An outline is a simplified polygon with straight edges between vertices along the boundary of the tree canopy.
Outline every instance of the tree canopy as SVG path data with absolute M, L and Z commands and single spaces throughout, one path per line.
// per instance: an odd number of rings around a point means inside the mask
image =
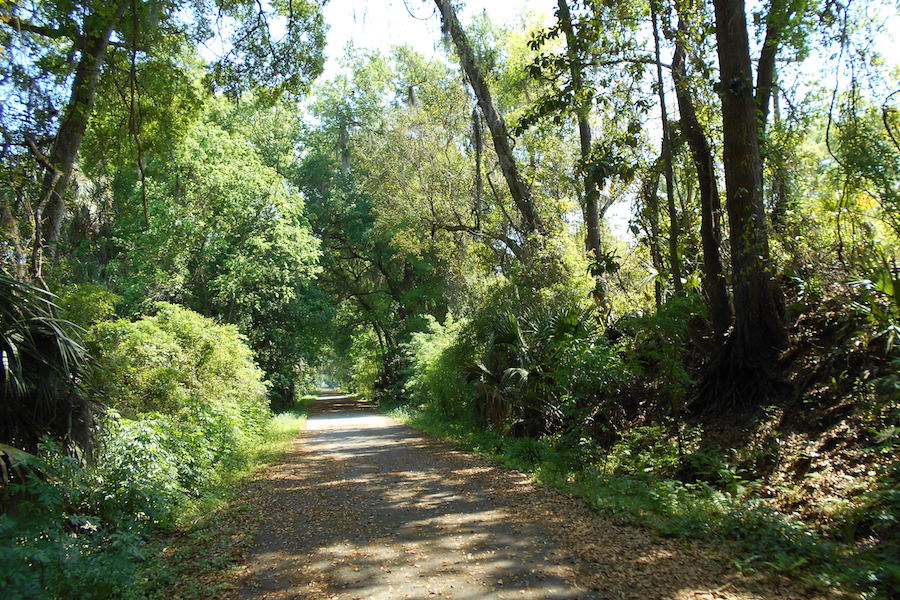
M 316 385 L 339 384 L 385 407 L 403 406 L 534 452 L 533 466 L 552 454 L 565 485 L 594 476 L 670 492 L 704 506 L 717 493 L 736 503 L 768 502 L 775 514 L 801 513 L 807 528 L 850 545 L 855 567 L 840 584 L 876 597 L 897 584 L 896 537 L 874 515 L 896 516 L 896 463 L 900 313 L 900 69 L 885 42 L 897 20 L 890 2 L 782 0 L 745 4 L 744 0 L 557 0 L 546 15 L 523 11 L 514 25 L 500 25 L 449 0 L 435 0 L 433 18 L 443 34 L 430 58 L 400 40 L 389 52 L 348 47 L 341 68 L 323 77 L 326 31 L 322 3 L 314 0 L 42 0 L 0 3 L 0 268 L 0 442 L 16 452 L 72 457 L 100 496 L 106 481 L 121 482 L 121 503 L 90 502 L 111 523 L 141 501 L 153 506 L 146 519 L 158 525 L 262 439 L 269 409 L 286 410 Z M 35 525 L 22 549 L 65 537 L 66 525 L 58 518 L 52 534 Z M 141 456 L 156 456 L 159 495 L 140 482 Z M 804 564 L 826 559 L 797 542 Z M 802 483 L 814 467 L 821 486 Z

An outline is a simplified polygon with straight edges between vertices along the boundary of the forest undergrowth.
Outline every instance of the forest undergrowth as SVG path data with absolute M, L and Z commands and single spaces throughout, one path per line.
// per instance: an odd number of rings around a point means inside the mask
M 665 536 L 697 537 L 723 544 L 735 568 L 801 579 L 815 591 L 838 590 L 871 598 L 890 598 L 899 585 L 897 518 L 900 507 L 897 454 L 900 417 L 900 380 L 890 326 L 883 320 L 893 310 L 885 298 L 873 298 L 865 288 L 837 286 L 797 316 L 797 333 L 782 357 L 786 364 L 784 394 L 757 410 L 716 414 L 694 410 L 685 384 L 703 375 L 692 354 L 697 352 L 678 315 L 690 306 L 678 301 L 653 316 L 617 324 L 643 340 L 609 343 L 609 330 L 596 337 L 584 317 L 558 310 L 544 313 L 545 329 L 502 316 L 474 368 L 458 361 L 473 349 L 466 342 L 471 323 L 432 323 L 429 333 L 415 335 L 407 348 L 409 368 L 402 388 L 393 395 L 381 391 L 382 407 L 408 424 L 531 475 L 536 481 L 579 496 L 603 515 L 648 527 Z M 589 349 L 604 356 L 603 382 L 581 382 L 594 387 L 590 401 L 579 400 L 577 355 Z M 565 415 L 548 414 L 540 404 L 503 405 L 512 395 L 520 399 L 530 385 L 542 386 L 531 393 L 557 394 Z M 527 377 L 523 367 L 504 366 L 506 377 L 486 381 L 487 365 L 501 351 L 509 362 L 528 362 Z M 616 406 L 618 419 L 598 419 L 610 413 L 609 406 Z M 504 419 L 491 422 L 499 410 Z
M 218 493 L 216 502 L 206 510 L 190 517 L 175 527 L 157 532 L 148 545 L 149 559 L 141 564 L 137 582 L 132 593 L 135 598 L 153 600 L 176 597 L 185 600 L 206 600 L 228 595 L 233 588 L 229 575 L 241 567 L 262 515 L 250 501 L 252 483 L 265 473 L 265 467 L 276 463 L 284 456 L 303 428 L 309 406 L 316 396 L 301 396 L 292 409 L 275 415 L 270 422 L 266 442 L 258 448 L 253 468 L 238 474 L 230 484 Z
M 3 445 L 6 469 L 0 520 L 0 557 L 4 566 L 0 578 L 5 598 L 134 598 L 179 580 L 179 569 L 212 568 L 219 564 L 214 554 L 198 557 L 160 568 L 172 539 L 190 539 L 236 497 L 256 470 L 280 457 L 303 426 L 302 404 L 293 412 L 271 415 L 264 379 L 242 337 L 233 326 L 222 325 L 176 305 L 160 303 L 138 319 L 111 319 L 112 296 L 94 288 L 83 288 L 59 299 L 59 310 L 71 318 L 85 319 L 80 341 L 55 339 L 82 353 L 90 351 L 95 368 L 82 370 L 79 391 L 104 400 L 107 409 L 95 414 L 89 459 L 70 450 L 48 436 L 36 436 L 31 453 Z M 34 311 L 49 311 L 51 295 L 5 280 L 5 292 L 32 298 Z M 46 364 L 44 369 L 60 369 L 60 365 Z
M 3 560 L 8 569 L 3 575 L 4 597 L 14 599 L 51 598 L 107 598 L 111 599 L 210 598 L 227 589 L 208 586 L 210 576 L 219 581 L 221 574 L 239 565 L 241 550 L 254 533 L 252 507 L 243 502 L 245 489 L 261 469 L 282 457 L 304 426 L 305 413 L 299 409 L 275 415 L 266 426 L 265 441 L 250 450 L 244 449 L 241 456 L 220 472 L 217 480 L 159 507 L 174 515 L 166 521 L 155 520 L 135 507 L 135 514 L 109 514 L 122 495 L 136 492 L 121 484 L 114 493 L 86 506 L 85 491 L 104 464 L 86 469 L 70 463 L 63 472 L 60 467 L 67 460 L 53 445 L 48 445 L 27 465 L 40 469 L 45 478 L 11 486 L 11 492 L 35 500 L 22 501 L 3 521 Z
M 296 417 L 273 417 L 319 384 L 335 384 L 388 408 L 402 407 L 411 423 L 534 473 L 535 478 L 579 494 L 599 510 L 673 534 L 729 540 L 737 568 L 776 571 L 872 599 L 896 598 L 900 587 L 900 484 L 900 71 L 893 48 L 897 5 L 885 0 L 707 0 L 549 0 L 541 13 L 523 1 L 514 22 L 502 24 L 449 0 L 426 2 L 442 43 L 428 49 L 348 47 L 337 71 L 325 71 L 328 10 L 318 1 L 0 0 L 0 504 L 0 584 L 9 598 L 105 598 L 140 588 L 158 596 L 184 572 L 227 563 L 208 524 L 242 505 L 228 503 L 274 442 L 300 425 Z M 154 564 L 154 547 L 170 558 L 153 584 L 142 566 Z M 175 542 L 147 543 L 173 530 Z

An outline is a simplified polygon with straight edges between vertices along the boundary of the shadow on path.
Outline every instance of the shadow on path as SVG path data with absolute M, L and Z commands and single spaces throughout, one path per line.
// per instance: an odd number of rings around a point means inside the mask
M 547 489 L 535 489 L 524 475 L 504 469 L 407 428 L 347 395 L 323 394 L 312 407 L 306 431 L 268 482 L 269 493 L 259 500 L 263 521 L 242 579 L 241 596 L 244 600 L 287 598 L 383 599 L 420 598 L 490 599 L 753 598 L 778 596 L 745 591 L 747 580 L 727 575 L 720 563 L 696 548 L 653 538 L 642 530 L 619 526 L 594 514 L 581 502 Z

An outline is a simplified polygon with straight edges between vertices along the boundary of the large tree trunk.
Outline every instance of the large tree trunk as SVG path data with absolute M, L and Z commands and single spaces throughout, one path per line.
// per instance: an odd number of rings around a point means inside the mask
M 69 184 L 77 155 L 86 131 L 93 108 L 97 84 L 113 29 L 121 18 L 128 3 L 122 0 L 111 14 L 95 14 L 86 18 L 79 41 L 80 58 L 74 76 L 70 97 L 48 159 L 60 174 L 48 170 L 42 183 L 42 196 L 46 195 L 50 198 L 45 217 L 50 220 L 45 239 L 51 260 L 55 255 L 65 213 L 65 194 Z M 35 244 L 42 245 L 42 240 L 35 240 Z
M 699 121 L 686 78 L 684 41 L 680 36 L 687 33 L 683 20 L 679 20 L 678 31 L 672 65 L 672 75 L 680 116 L 681 130 L 688 144 L 697 173 L 701 211 L 701 240 L 703 252 L 703 283 L 709 304 L 710 320 L 715 334 L 720 340 L 724 338 L 731 324 L 732 314 L 728 295 L 726 277 L 721 257 L 721 229 L 719 219 L 721 208 L 712 151 L 707 137 Z
M 490 131 L 500 167 L 506 181 L 513 201 L 522 219 L 522 230 L 527 235 L 540 231 L 540 222 L 533 203 L 530 189 L 521 178 L 510 144 L 510 137 L 504 119 L 495 106 L 487 83 L 476 61 L 472 47 L 458 20 L 451 0 L 435 0 L 444 28 L 449 34 L 456 48 L 464 71 L 476 96 L 480 108 Z
M 575 35 L 570 11 L 566 0 L 558 0 L 558 16 L 560 24 L 566 38 L 568 59 L 573 92 L 577 95 L 582 94 L 581 99 L 576 108 L 576 113 L 580 144 L 580 157 L 585 166 L 589 163 L 592 147 L 592 133 L 589 121 L 591 98 L 583 94 L 584 86 L 581 62 L 581 54 L 578 50 L 578 41 Z M 585 251 L 598 261 L 604 254 L 600 235 L 600 217 L 599 198 L 601 185 L 592 169 L 585 169 L 583 180 L 584 195 L 582 208 L 585 225 Z M 596 273 L 594 295 L 598 306 L 605 311 L 608 305 L 606 280 L 602 273 Z
M 657 74 L 657 92 L 659 100 L 662 129 L 662 154 L 666 187 L 667 207 L 670 225 L 668 248 L 672 281 L 675 292 L 679 293 L 683 289 L 681 269 L 681 262 L 678 247 L 680 229 L 674 196 L 673 152 L 666 105 L 660 53 L 660 45 L 658 27 L 658 17 L 655 4 L 652 0 L 650 4 Z
M 768 235 L 762 195 L 762 172 L 757 121 L 757 105 L 754 99 L 745 11 L 743 0 L 714 0 L 717 48 L 720 68 L 723 129 L 723 152 L 732 257 L 735 323 L 720 364 L 718 382 L 727 386 L 726 393 L 733 401 L 745 404 L 769 394 L 775 379 L 776 358 L 787 342 L 783 313 L 783 300 L 774 276 L 769 254 Z M 724 400 L 714 385 L 706 399 L 712 401 Z

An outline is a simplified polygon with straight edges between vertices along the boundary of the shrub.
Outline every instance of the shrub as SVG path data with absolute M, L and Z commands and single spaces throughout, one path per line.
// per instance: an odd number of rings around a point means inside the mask
M 31 466 L 40 477 L 33 472 L 26 481 L 13 485 L 14 509 L 0 515 L 0 586 L 6 599 L 81 598 L 89 600 L 121 597 L 134 580 L 136 562 L 140 557 L 143 525 L 133 520 L 108 520 L 101 515 L 123 515 L 119 495 L 108 495 L 102 492 L 93 473 L 81 467 L 74 458 L 66 456 L 58 445 L 45 439 L 37 456 L 30 457 Z
M 235 408 L 246 426 L 259 431 L 268 416 L 261 370 L 254 364 L 251 352 L 236 328 L 231 325 L 221 325 L 190 310 L 168 303 L 156 303 L 156 314 L 133 321 L 123 320 L 100 323 L 88 331 L 89 346 L 104 370 L 95 385 L 104 395 L 108 405 L 129 417 L 148 412 L 161 412 L 167 414 L 189 414 L 199 407 L 224 406 Z
M 90 404 L 82 389 L 85 378 L 91 364 L 82 342 L 79 329 L 69 322 L 59 318 L 56 297 L 45 290 L 13 279 L 0 269 L 0 442 L 31 451 L 35 450 L 41 436 L 48 433 L 55 439 L 63 441 L 72 449 L 77 446 L 84 448 L 88 446 L 92 413 Z
M 114 293 L 104 286 L 93 284 L 84 283 L 64 286 L 57 291 L 57 303 L 64 318 L 78 325 L 84 329 L 102 321 L 116 318 L 116 306 L 122 301 L 121 297 Z
M 409 342 L 404 349 L 408 368 L 404 390 L 413 402 L 420 404 L 425 403 L 432 404 L 439 412 L 452 416 L 459 416 L 468 406 L 468 401 L 473 394 L 471 386 L 466 380 L 467 366 L 471 359 L 459 343 L 459 334 L 466 321 L 454 320 L 452 314 L 448 314 L 443 325 L 433 317 L 427 314 L 427 330 L 413 333 Z
M 261 373 L 235 327 L 223 326 L 183 308 L 162 302 L 154 315 L 131 320 L 98 322 L 86 334 L 100 366 L 95 375 L 94 387 L 110 407 L 95 441 L 93 464 L 85 465 L 65 455 L 57 444 L 45 441 L 38 456 L 32 458 L 35 475 L 13 489 L 12 508 L 0 517 L 0 582 L 6 598 L 105 598 L 128 597 L 141 544 L 149 528 L 171 525 L 178 514 L 197 505 L 231 471 L 239 470 L 254 454 L 270 417 Z
M 673 478 L 684 465 L 686 456 L 694 454 L 699 446 L 701 431 L 697 428 L 688 428 L 672 436 L 671 429 L 659 424 L 650 426 L 636 427 L 626 432 L 618 442 L 614 445 L 606 459 L 605 470 L 610 474 L 638 475 L 644 473 L 651 473 L 655 476 Z
M 646 392 L 655 392 L 657 405 L 665 415 L 680 411 L 685 394 L 693 384 L 690 369 L 692 360 L 691 351 L 695 346 L 709 343 L 701 337 L 705 326 L 705 304 L 697 295 L 671 297 L 656 313 L 646 316 L 632 316 L 622 319 L 610 333 L 621 338 L 623 357 L 640 380 Z

